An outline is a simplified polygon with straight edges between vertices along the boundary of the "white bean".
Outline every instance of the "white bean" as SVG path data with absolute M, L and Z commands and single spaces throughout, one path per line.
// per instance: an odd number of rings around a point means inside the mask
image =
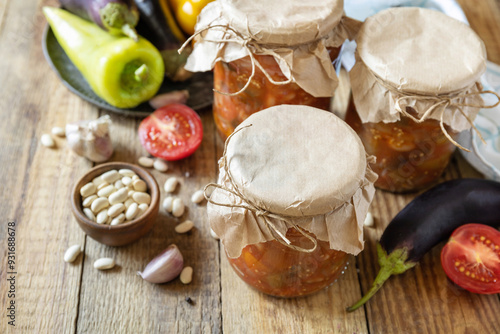
M 124 204 L 126 208 L 127 210 L 131 204 L 136 202 L 131 198 L 128 198 L 124 203 Z
M 216 231 L 212 231 L 214 230 L 210 228 L 210 232 L 211 236 L 215 239 L 217 240 L 221 239 L 219 237 L 215 232 Z
M 134 190 L 135 190 L 139 192 L 145 192 L 147 190 L 147 186 L 144 180 L 139 179 L 134 181 L 133 180 L 133 184 Z
M 113 225 L 118 225 L 124 222 L 125 220 L 125 215 L 124 213 L 120 213 L 119 215 L 112 219 L 112 222 L 111 220 L 110 225 L 115 226 Z
M 123 184 L 123 185 L 127 186 L 131 184 L 132 182 L 132 181 L 131 177 L 127 176 L 124 176 L 121 180 Z
M 98 191 L 110 185 L 108 184 L 110 183 L 108 183 L 104 181 L 102 183 L 97 186 L 97 189 Z
M 120 169 L 118 172 L 123 176 L 125 176 L 130 178 L 134 176 L 135 175 L 137 174 L 132 170 L 130 169 Z
M 162 205 L 165 210 L 170 213 L 172 212 L 172 207 L 174 198 L 171 196 L 169 196 L 165 198 Z
M 128 191 L 126 188 L 122 188 L 113 193 L 109 196 L 109 201 L 111 205 L 116 205 L 114 204 L 122 203 L 127 200 L 128 196 Z
M 142 156 L 144 157 L 140 157 L 138 160 L 139 165 L 143 166 L 148 168 L 153 167 L 154 163 L 154 160 L 148 157 Z
M 139 213 L 138 211 L 137 217 L 139 217 L 145 213 L 149 207 L 149 205 L 144 203 L 140 204 L 138 206 Z
M 116 191 L 116 189 L 113 185 L 109 185 L 101 189 L 97 192 L 97 195 L 100 197 L 107 197 L 109 196 Z
M 87 208 L 84 208 L 83 211 L 87 218 L 91 220 L 91 221 L 95 221 L 96 219 L 94 214 L 91 209 Z
M 186 220 L 175 227 L 175 231 L 180 234 L 189 232 L 194 226 L 194 223 L 190 220 Z
M 106 182 L 99 176 L 97 177 L 95 177 L 92 181 L 96 186 L 99 190 L 99 186 L 104 183 Z
M 181 198 L 175 198 L 172 203 L 172 213 L 175 217 L 179 217 L 183 215 L 185 210 L 185 206 Z
M 180 276 L 180 280 L 183 284 L 187 284 L 191 283 L 193 274 L 193 268 L 189 266 L 185 266 L 181 272 Z
M 53 127 L 51 131 L 52 134 L 59 137 L 65 137 L 65 129 L 61 127 Z
M 121 178 L 121 176 L 118 172 L 117 170 L 111 170 L 102 174 L 101 177 L 104 181 L 109 183 L 110 184 L 114 183 L 116 181 Z
M 75 261 L 78 256 L 82 251 L 82 247 L 79 245 L 73 245 L 67 249 L 64 255 L 64 261 L 68 263 Z
M 92 203 L 94 200 L 98 198 L 97 195 L 91 195 L 91 196 L 84 198 L 83 202 L 82 203 L 83 207 L 89 207 Z
M 110 258 L 101 258 L 97 260 L 93 263 L 94 268 L 101 270 L 104 270 L 113 268 L 115 266 L 115 262 L 114 259 Z
M 125 216 L 127 220 L 133 220 L 136 216 L 138 213 L 138 204 L 136 203 L 132 203 L 128 208 L 126 211 Z
M 92 212 L 95 213 L 99 212 L 103 209 L 108 207 L 109 206 L 109 202 L 107 198 L 103 197 L 99 197 L 92 202 L 91 207 Z
M 158 159 L 157 158 L 154 162 L 153 166 L 154 168 L 155 169 L 161 172 L 166 172 L 168 170 L 168 166 L 165 162 L 165 161 Z
M 135 192 L 134 190 L 129 190 L 128 193 L 128 198 L 132 198 L 132 197 Z
M 120 214 L 126 210 L 125 205 L 122 203 L 117 203 L 119 204 L 112 205 L 108 210 L 108 216 L 112 218 Z
M 132 179 L 133 181 L 136 180 L 140 179 L 138 175 L 134 175 L 133 177 L 132 175 Z
M 96 223 L 98 224 L 102 224 L 106 223 L 109 217 L 107 209 L 104 209 L 98 213 L 96 217 Z
M 125 186 L 122 182 L 121 180 L 117 180 L 114 184 L 115 188 L 118 189 L 124 188 Z
M 204 191 L 202 190 L 198 190 L 192 195 L 191 200 L 193 203 L 198 204 L 202 202 L 205 198 L 204 195 Z
M 178 179 L 174 176 L 167 179 L 164 185 L 164 190 L 168 193 L 172 193 L 175 189 L 178 183 Z
M 52 148 L 55 147 L 55 142 L 52 137 L 48 134 L 43 134 L 40 140 L 42 145 L 46 147 Z
M 369 212 L 368 212 L 365 218 L 364 222 L 364 226 L 371 227 L 375 226 L 374 225 L 374 220 L 373 215 Z
M 80 189 L 80 193 L 83 198 L 84 196 L 84 198 L 89 196 L 95 194 L 97 189 L 94 183 L 91 182 L 86 184 Z
M 151 202 L 151 197 L 148 193 L 142 192 L 134 192 L 132 196 L 132 197 L 136 203 L 140 204 L 144 203 L 149 205 Z

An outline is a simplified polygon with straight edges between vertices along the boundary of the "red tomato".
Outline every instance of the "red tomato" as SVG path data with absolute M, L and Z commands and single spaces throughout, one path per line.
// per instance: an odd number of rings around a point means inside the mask
M 449 278 L 458 285 L 471 292 L 485 294 L 491 294 L 500 293 L 500 232 L 494 228 L 485 225 L 475 224 L 467 224 L 456 229 L 451 236 L 450 239 L 441 252 L 441 263 L 444 270 Z
M 186 105 L 180 104 L 171 104 L 160 108 L 155 111 L 141 122 L 138 130 L 140 142 L 147 151 L 154 156 L 168 161 L 178 160 L 190 156 L 200 146 L 203 135 L 203 130 L 201 120 L 197 113 Z

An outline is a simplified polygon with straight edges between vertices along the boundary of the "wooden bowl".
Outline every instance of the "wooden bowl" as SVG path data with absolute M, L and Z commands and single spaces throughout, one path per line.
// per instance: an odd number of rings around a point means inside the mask
M 136 165 L 123 162 L 112 162 L 101 164 L 93 168 L 80 178 L 73 187 L 71 201 L 71 205 L 72 211 L 79 225 L 85 233 L 98 242 L 111 246 L 122 246 L 133 242 L 145 235 L 153 226 L 155 222 L 159 211 L 160 193 L 158 185 L 154 177 L 146 170 Z M 146 182 L 148 188 L 147 190 L 151 197 L 151 202 L 148 209 L 139 217 L 129 222 L 113 226 L 105 224 L 98 224 L 90 219 L 84 214 L 82 204 L 82 197 L 79 190 L 86 184 L 90 182 L 96 177 L 112 169 L 129 169 L 134 171 L 140 178 Z

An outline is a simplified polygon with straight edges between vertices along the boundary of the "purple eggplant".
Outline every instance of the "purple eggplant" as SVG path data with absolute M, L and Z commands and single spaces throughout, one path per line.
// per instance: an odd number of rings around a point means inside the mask
M 386 228 L 377 246 L 377 252 L 380 269 L 370 290 L 357 302 L 346 310 L 353 311 L 366 303 L 380 288 L 391 275 L 400 274 L 415 266 L 424 255 L 440 242 L 447 240 L 455 229 L 465 224 L 472 223 L 482 224 L 496 227 L 500 227 L 500 182 L 480 179 L 457 179 L 442 183 L 418 196 L 396 215 Z
M 167 0 L 134 0 L 141 17 L 141 24 L 138 28 L 141 35 L 145 36 L 157 47 L 161 54 L 165 65 L 165 75 L 173 81 L 184 81 L 191 77 L 192 73 L 183 68 L 191 51 L 189 46 L 185 48 L 181 54 L 177 52 L 185 40 L 185 37 L 178 25 L 168 5 Z
M 103 29 L 115 35 L 123 34 L 132 38 L 137 41 L 138 37 L 137 33 L 135 29 L 139 19 L 139 12 L 133 0 L 59 0 L 60 4 L 67 10 L 83 18 L 95 23 Z

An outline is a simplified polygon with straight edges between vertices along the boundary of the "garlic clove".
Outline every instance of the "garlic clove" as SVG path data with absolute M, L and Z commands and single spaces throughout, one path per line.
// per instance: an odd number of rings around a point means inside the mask
M 109 128 L 110 130 L 111 120 L 108 114 L 95 120 L 77 122 L 77 123 L 66 124 L 66 135 L 69 147 L 77 154 L 95 162 L 102 162 L 108 160 L 111 156 L 113 152 L 113 147 L 111 141 Z
M 143 271 L 136 273 L 139 275 L 145 280 L 151 283 L 165 283 L 171 281 L 181 273 L 184 263 L 183 257 L 179 249 L 175 244 L 171 244 L 161 253 L 148 263 Z

